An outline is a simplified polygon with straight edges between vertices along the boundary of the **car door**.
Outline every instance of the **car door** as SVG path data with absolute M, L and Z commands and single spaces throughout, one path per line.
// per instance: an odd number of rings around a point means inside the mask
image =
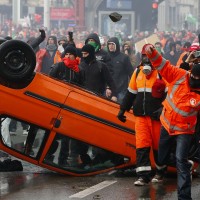
M 53 161 L 47 157 L 44 159 L 44 163 L 56 167 L 60 168 L 70 174 L 75 175 L 87 175 L 100 173 L 119 167 L 132 166 L 135 162 L 135 147 L 134 124 L 134 118 L 132 113 L 127 112 L 127 123 L 123 124 L 118 120 L 116 116 L 119 109 L 119 105 L 80 88 L 74 87 L 70 92 L 57 118 L 57 126 L 52 129 L 56 134 L 54 146 L 48 151 L 53 153 L 54 157 Z M 59 158 L 63 151 L 65 162 L 60 164 Z M 65 151 L 62 150 L 63 145 L 65 145 Z

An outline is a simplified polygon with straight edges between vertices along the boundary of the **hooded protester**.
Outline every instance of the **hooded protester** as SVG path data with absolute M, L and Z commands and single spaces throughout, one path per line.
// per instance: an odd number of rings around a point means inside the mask
M 94 47 L 92 45 L 88 44 L 87 44 L 83 46 L 81 50 L 82 54 L 82 61 L 80 65 L 80 67 L 82 70 L 82 74 L 84 82 L 85 83 L 83 83 L 86 88 L 92 91 L 101 95 L 104 95 L 104 93 L 106 89 L 106 87 L 109 87 L 112 92 L 112 95 L 111 100 L 116 101 L 116 88 L 115 84 L 113 80 L 106 64 L 97 60 L 96 61 L 95 51 Z
M 169 42 L 169 51 L 164 54 L 165 59 L 169 60 L 171 63 L 171 64 L 176 65 L 176 64 L 178 60 L 180 55 L 177 53 L 176 48 L 176 43 L 175 42 L 171 42 L 170 44 Z
M 128 41 L 124 42 L 124 43 L 122 47 L 122 52 L 127 55 L 129 56 L 133 69 L 137 68 L 136 67 L 136 59 L 135 50 L 133 48 L 133 44 L 132 46 L 131 41 Z
M 120 51 L 120 46 L 119 41 L 117 37 L 111 37 L 107 42 L 107 46 L 109 55 L 111 59 L 108 66 L 111 73 L 111 75 L 114 81 L 116 86 L 117 98 L 120 104 L 127 90 L 129 80 L 131 77 L 133 72 L 133 68 L 131 64 L 129 56 L 121 52 Z
M 89 44 L 93 46 L 95 50 L 95 52 L 96 60 L 106 63 L 108 65 L 109 60 L 110 62 L 110 58 L 108 54 L 105 50 L 101 48 L 101 45 L 99 37 L 96 33 L 91 33 L 91 35 L 90 33 L 85 41 L 85 44 Z

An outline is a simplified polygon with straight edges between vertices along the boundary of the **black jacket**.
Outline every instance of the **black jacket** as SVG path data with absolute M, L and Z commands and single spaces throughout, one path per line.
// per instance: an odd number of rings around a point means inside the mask
M 50 76 L 58 79 L 63 81 L 70 82 L 78 84 L 81 84 L 80 73 L 78 72 L 76 72 L 69 68 L 65 66 L 64 62 L 60 62 L 58 63 L 57 63 L 51 66 L 51 68 L 49 74 Z
M 79 64 L 81 71 L 81 80 L 83 80 L 83 86 L 88 89 L 98 94 L 103 95 L 106 89 L 106 86 L 110 87 L 110 88 L 112 92 L 112 96 L 116 96 L 116 87 L 114 82 L 107 67 L 105 63 L 95 60 L 94 60 L 89 64 L 84 63 L 86 62 L 81 62 L 80 66 Z
M 131 77 L 133 72 L 133 68 L 131 64 L 129 56 L 121 52 L 120 51 L 120 47 L 119 40 L 115 37 L 113 37 L 109 39 L 107 43 L 112 42 L 116 44 L 116 50 L 115 52 L 111 52 L 108 50 L 109 55 L 111 58 L 110 64 L 108 65 L 109 71 L 110 71 L 114 81 L 117 88 L 117 93 L 124 92 L 124 94 L 128 87 L 129 80 Z

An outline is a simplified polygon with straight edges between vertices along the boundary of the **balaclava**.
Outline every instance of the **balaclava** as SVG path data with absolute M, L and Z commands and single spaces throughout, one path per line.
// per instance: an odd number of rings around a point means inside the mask
M 83 46 L 81 50 L 81 52 L 86 52 L 90 54 L 86 57 L 82 57 L 83 61 L 88 64 L 92 61 L 95 60 L 95 50 L 93 46 L 89 44 L 87 44 Z

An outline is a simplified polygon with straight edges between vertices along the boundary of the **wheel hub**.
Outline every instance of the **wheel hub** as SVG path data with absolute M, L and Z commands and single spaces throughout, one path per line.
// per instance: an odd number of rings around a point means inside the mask
M 9 52 L 5 58 L 5 63 L 10 70 L 13 71 L 19 71 L 23 69 L 25 64 L 24 54 L 20 51 L 12 51 L 10 52 Z

